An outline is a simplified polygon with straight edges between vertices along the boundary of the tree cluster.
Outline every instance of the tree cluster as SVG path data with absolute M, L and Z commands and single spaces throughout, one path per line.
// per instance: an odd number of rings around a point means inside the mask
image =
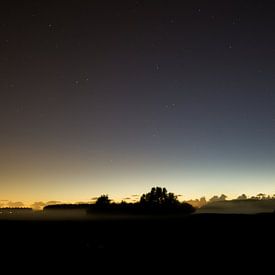
M 180 202 L 175 194 L 170 192 L 167 192 L 166 188 L 157 187 L 153 187 L 150 192 L 146 193 L 141 196 L 139 201 L 134 203 L 128 203 L 124 201 L 117 203 L 113 202 L 109 199 L 108 195 L 104 194 L 97 198 L 96 202 L 92 204 L 75 204 L 49 205 L 43 208 L 45 210 L 70 209 L 86 209 L 88 213 L 96 213 L 119 214 L 182 214 L 189 214 L 194 212 L 195 208 L 191 205 L 187 203 Z

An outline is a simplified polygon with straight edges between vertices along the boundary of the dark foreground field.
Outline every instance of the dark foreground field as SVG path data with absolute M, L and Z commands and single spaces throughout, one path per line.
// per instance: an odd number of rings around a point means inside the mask
M 1 248 L 7 250 L 16 251 L 21 249 L 28 250 L 44 250 L 48 249 L 65 253 L 74 253 L 74 252 L 86 254 L 111 254 L 116 251 L 125 252 L 138 251 L 164 253 L 175 249 L 191 251 L 196 254 L 202 253 L 209 250 L 231 248 L 240 249 L 247 246 L 254 247 L 268 243 L 270 245 L 274 244 L 275 228 L 275 214 L 269 214 L 247 215 L 197 214 L 184 217 L 162 217 L 131 219 L 125 218 L 86 220 L 0 220 L 1 244 Z
M 61 257 L 69 259 L 81 259 L 85 263 L 95 263 L 99 259 L 104 260 L 108 263 L 107 259 L 118 258 L 120 264 L 125 263 L 125 258 L 131 258 L 138 264 L 155 259 L 161 259 L 160 263 L 167 264 L 168 259 L 177 259 L 177 265 L 181 267 L 192 261 L 199 263 L 210 257 L 215 264 L 222 261 L 226 263 L 228 268 L 233 265 L 239 265 L 238 261 L 244 262 L 244 258 L 248 258 L 248 265 L 255 264 L 261 257 L 268 263 L 273 256 L 275 241 L 274 237 L 275 229 L 275 218 L 274 214 L 240 215 L 195 214 L 187 217 L 173 217 L 129 219 L 76 220 L 72 221 L 66 220 L 61 221 L 55 220 L 31 220 L 27 221 L 5 220 L 0 220 L 1 246 L 1 253 L 14 257 L 25 255 L 31 260 L 35 256 L 39 256 L 49 263 L 54 259 Z

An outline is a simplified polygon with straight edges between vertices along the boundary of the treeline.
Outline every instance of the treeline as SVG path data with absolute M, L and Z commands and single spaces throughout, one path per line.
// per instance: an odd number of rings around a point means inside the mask
M 28 207 L 0 207 L 0 211 L 5 210 L 21 210 L 32 211 L 32 208 Z
M 44 211 L 53 210 L 86 210 L 88 214 L 104 213 L 111 214 L 189 214 L 195 212 L 195 208 L 191 205 L 187 203 L 179 201 L 177 197 L 174 193 L 167 192 L 166 188 L 157 187 L 153 187 L 150 192 L 142 195 L 139 201 L 134 203 L 130 203 L 123 201 L 119 203 L 112 202 L 107 195 L 102 195 L 97 199 L 95 203 L 91 204 L 65 204 L 49 205 L 44 207 Z
M 48 205 L 43 208 L 43 210 L 59 210 L 63 209 L 80 210 L 85 209 L 85 210 L 89 208 L 91 205 L 92 204 L 88 204 L 84 203 L 86 204 L 58 204 Z
M 268 195 L 263 193 L 259 193 L 259 194 L 250 197 L 245 194 L 242 194 L 235 198 L 236 199 L 227 200 L 228 197 L 225 194 L 217 195 L 212 196 L 209 200 L 205 200 L 207 199 L 204 197 L 199 198 L 201 199 L 193 199 L 186 201 L 186 202 L 190 204 L 196 208 L 200 208 L 214 203 L 232 201 L 232 202 L 237 201 L 243 201 L 247 202 L 258 201 L 271 201 L 275 200 L 275 194 L 271 195 Z
M 24 213 L 24 214 L 29 213 L 30 213 L 34 210 L 32 208 L 26 207 L 1 207 L 0 210 L 0 215 L 6 215 Z

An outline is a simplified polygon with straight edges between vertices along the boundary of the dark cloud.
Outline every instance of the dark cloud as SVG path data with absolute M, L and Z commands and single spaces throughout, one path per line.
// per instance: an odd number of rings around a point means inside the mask
M 130 196 L 134 197 L 140 197 L 140 195 L 136 194 Z

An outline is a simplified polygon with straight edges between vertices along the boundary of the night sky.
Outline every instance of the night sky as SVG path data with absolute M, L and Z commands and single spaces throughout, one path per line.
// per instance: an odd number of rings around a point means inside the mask
M 0 200 L 22 201 L 26 204 L 39 200 L 86 201 L 105 192 L 112 198 L 120 199 L 148 191 L 153 186 L 163 186 L 187 199 L 224 193 L 233 197 L 242 193 L 254 195 L 260 192 L 271 194 L 275 193 L 275 1 L 130 1 L 38 1 L 6 1 L 1 2 L 0 33 Z

